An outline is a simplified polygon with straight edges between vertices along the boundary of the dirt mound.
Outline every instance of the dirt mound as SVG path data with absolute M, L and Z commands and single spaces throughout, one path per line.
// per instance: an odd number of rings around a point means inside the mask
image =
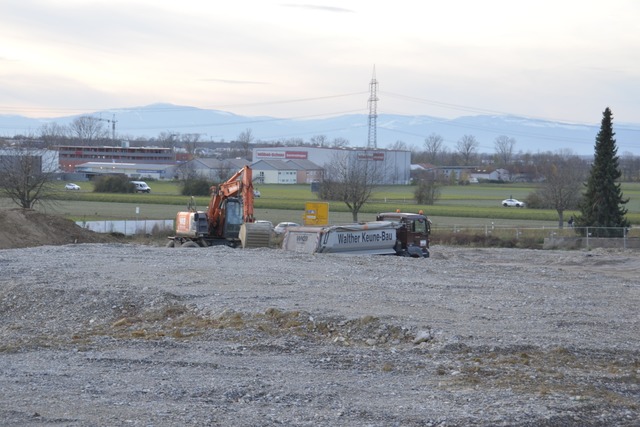
M 113 241 L 112 236 L 102 235 L 82 228 L 77 225 L 73 221 L 56 216 L 44 214 L 33 210 L 13 209 L 0 210 L 0 249 L 20 248 L 47 245 L 61 245 L 75 243 L 105 243 Z

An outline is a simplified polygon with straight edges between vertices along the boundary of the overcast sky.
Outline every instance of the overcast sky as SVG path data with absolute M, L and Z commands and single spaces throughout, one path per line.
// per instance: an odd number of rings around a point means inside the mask
M 243 115 L 264 115 L 287 118 L 332 116 L 349 112 L 368 113 L 367 103 L 374 66 L 378 83 L 377 113 L 428 115 L 447 118 L 488 113 L 503 113 L 579 123 L 599 124 L 604 108 L 610 106 L 616 122 L 640 123 L 640 1 L 552 0 L 395 0 L 343 0 L 302 2 L 294 0 L 19 0 L 0 3 L 0 114 L 17 114 L 35 117 L 52 117 L 163 102 L 229 111 Z

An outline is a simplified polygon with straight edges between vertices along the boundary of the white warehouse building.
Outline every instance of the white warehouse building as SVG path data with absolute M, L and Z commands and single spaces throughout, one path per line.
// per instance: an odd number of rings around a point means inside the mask
M 41 173 L 53 173 L 59 171 L 59 153 L 55 150 L 31 148 L 22 148 L 14 149 L 10 148 L 8 149 L 0 149 L 0 165 L 7 167 L 14 164 L 13 162 L 17 162 L 19 158 L 28 157 L 35 159 L 37 161 L 36 165 Z
M 400 184 L 409 184 L 410 177 L 411 151 L 397 150 L 355 148 L 332 148 L 300 146 L 296 147 L 269 147 L 253 149 L 253 163 L 262 160 L 307 160 L 326 169 L 327 165 L 332 163 L 337 157 L 348 156 L 350 162 L 375 162 L 377 169 L 381 171 L 381 184 L 387 185 Z

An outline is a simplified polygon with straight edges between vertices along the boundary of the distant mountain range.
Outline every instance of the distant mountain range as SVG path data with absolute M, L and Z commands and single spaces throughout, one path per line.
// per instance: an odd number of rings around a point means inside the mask
M 343 138 L 349 141 L 351 146 L 366 146 L 368 137 L 368 116 L 364 114 L 352 114 L 319 119 L 286 119 L 264 116 L 241 116 L 228 112 L 167 104 L 154 104 L 135 108 L 98 111 L 88 115 L 103 119 L 106 128 L 111 130 L 111 123 L 106 121 L 115 119 L 117 139 L 153 138 L 164 132 L 181 134 L 188 133 L 199 133 L 204 141 L 232 141 L 249 128 L 255 141 L 274 141 L 298 138 L 308 142 L 313 136 L 324 135 L 330 141 L 336 138 Z M 566 149 L 580 155 L 593 155 L 595 139 L 599 129 L 599 125 L 572 124 L 505 115 L 480 115 L 446 119 L 428 116 L 416 116 L 379 114 L 377 118 L 376 137 L 378 148 L 386 148 L 399 141 L 419 150 L 423 149 L 425 137 L 433 133 L 442 136 L 450 151 L 454 149 L 457 141 L 465 135 L 473 135 L 478 142 L 480 152 L 490 153 L 494 151 L 494 140 L 502 134 L 516 139 L 515 151 L 533 153 Z M 67 125 L 80 115 L 51 118 L 30 118 L 14 115 L 0 115 L 0 136 L 29 135 L 38 136 L 42 124 L 55 122 L 60 125 Z M 614 122 L 619 155 L 630 152 L 640 156 L 640 124 L 619 124 Z

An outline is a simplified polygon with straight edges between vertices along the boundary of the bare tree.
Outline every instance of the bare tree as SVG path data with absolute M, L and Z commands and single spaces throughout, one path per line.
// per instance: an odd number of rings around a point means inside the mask
M 328 146 L 328 139 L 326 135 L 315 135 L 311 137 L 310 141 L 311 145 L 315 146 L 322 147 Z
M 250 160 L 251 154 L 251 144 L 253 140 L 252 129 L 248 128 L 239 134 L 237 138 L 237 142 L 239 143 L 243 158 Z
M 282 146 L 292 147 L 305 145 L 304 139 L 300 138 L 289 138 L 287 139 L 283 139 L 279 141 L 279 145 Z
M 56 144 L 60 144 L 67 138 L 69 134 L 69 128 L 60 125 L 55 122 L 50 122 L 52 123 L 47 123 L 41 126 L 40 131 L 40 139 L 44 142 L 46 146 L 50 147 Z
M 517 141 L 513 138 L 509 137 L 505 135 L 501 135 L 495 138 L 494 144 L 496 156 L 498 165 L 504 167 L 512 163 L 514 148 Z
M 349 146 L 349 140 L 345 139 L 346 138 L 337 137 L 332 140 L 331 145 L 332 148 L 343 148 Z
M 198 144 L 201 134 L 197 133 L 191 133 L 187 134 L 180 134 L 180 142 L 192 159 L 198 146 Z
M 440 157 L 444 149 L 444 140 L 441 136 L 436 133 L 433 133 L 424 139 L 424 149 L 426 156 L 426 160 L 433 165 L 437 164 Z
M 227 161 L 223 161 L 225 162 L 221 162 L 220 166 L 217 170 L 216 173 L 218 181 L 219 182 L 224 182 L 232 176 L 232 169 L 231 164 Z
M 437 164 L 440 155 L 444 149 L 444 142 L 443 137 L 435 133 L 431 133 L 425 140 L 425 149 L 427 156 L 427 161 L 432 164 Z
M 81 141 L 84 145 L 94 145 L 100 140 L 105 139 L 109 137 L 109 132 L 103 125 L 102 121 L 89 116 L 82 116 L 73 120 L 73 121 L 69 126 L 70 133 Z
M 467 166 L 472 164 L 477 152 L 478 143 L 474 136 L 470 135 L 465 135 L 457 142 L 456 146 L 459 157 L 460 156 L 463 165 Z
M 58 168 L 58 161 L 54 151 L 24 147 L 0 150 L 0 193 L 11 200 L 23 209 L 30 209 L 39 201 L 49 198 L 54 191 L 52 185 L 53 175 Z
M 178 164 L 175 168 L 175 173 L 177 178 L 182 181 L 188 181 L 193 180 L 197 178 L 197 173 L 194 165 L 192 161 L 188 161 Z
M 628 182 L 635 182 L 640 181 L 640 156 L 636 156 L 630 152 L 624 152 L 620 158 L 619 162 L 620 164 L 620 169 L 622 173 L 621 180 Z
M 398 140 L 396 142 L 392 144 L 389 148 L 392 150 L 404 151 L 408 151 L 408 146 L 404 141 Z
M 541 199 L 544 205 L 554 209 L 558 212 L 559 228 L 563 228 L 564 220 L 564 211 L 570 209 L 576 209 L 581 198 L 581 190 L 587 174 L 587 164 L 577 156 L 556 154 L 540 160 L 540 168 L 544 178 L 543 182 L 536 192 L 537 196 Z
M 357 223 L 359 212 L 372 195 L 373 191 L 379 184 L 384 173 L 382 163 L 374 159 L 372 153 L 366 152 L 352 152 L 336 153 L 329 164 L 325 165 L 325 177 L 318 194 L 322 198 L 328 200 L 336 200 L 344 202 L 352 214 L 353 221 Z
M 157 140 L 160 146 L 166 148 L 172 148 L 177 147 L 180 135 L 178 132 L 166 131 L 167 132 L 162 132 L 158 135 Z

